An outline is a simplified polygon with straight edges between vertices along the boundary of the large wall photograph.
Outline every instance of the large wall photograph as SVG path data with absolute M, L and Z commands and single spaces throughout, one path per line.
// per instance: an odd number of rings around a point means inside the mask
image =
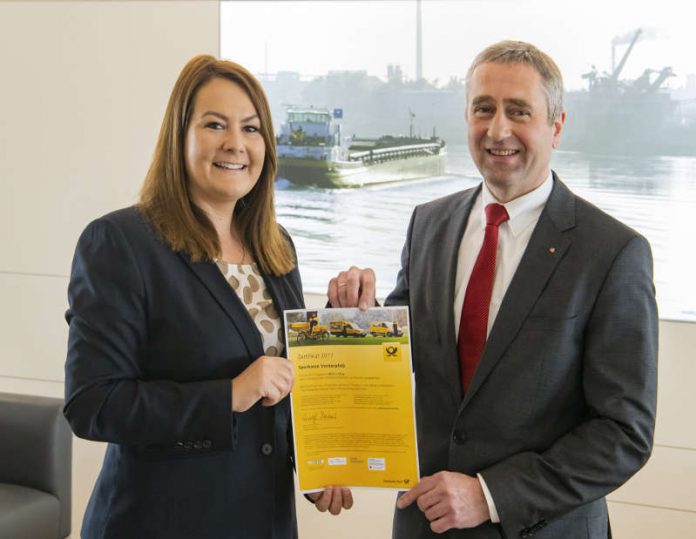
M 662 318 L 696 321 L 696 286 L 688 270 L 696 261 L 690 246 L 696 244 L 696 233 L 687 220 L 696 208 L 696 62 L 686 45 L 692 29 L 686 18 L 673 16 L 680 8 L 676 0 L 653 4 L 590 1 L 559 4 L 550 0 L 449 1 L 445 0 L 281 2 L 271 0 L 223 2 L 221 17 L 221 55 L 249 67 L 261 79 L 271 102 L 278 144 L 280 168 L 277 183 L 278 220 L 289 229 L 297 245 L 306 291 L 323 292 L 330 277 L 351 264 L 374 267 L 380 296 L 387 294 L 395 282 L 401 248 L 413 206 L 477 184 L 481 179 L 467 152 L 464 73 L 476 52 L 499 39 L 519 39 L 535 43 L 558 61 L 566 81 L 565 105 L 568 115 L 560 148 L 554 155 L 553 168 L 574 191 L 644 234 L 651 242 L 655 260 L 655 279 Z

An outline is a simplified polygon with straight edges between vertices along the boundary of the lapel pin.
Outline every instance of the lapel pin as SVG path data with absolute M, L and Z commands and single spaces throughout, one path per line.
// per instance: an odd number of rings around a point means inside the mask
M 555 253 L 556 249 L 555 247 L 551 247 L 548 250 L 551 254 Z

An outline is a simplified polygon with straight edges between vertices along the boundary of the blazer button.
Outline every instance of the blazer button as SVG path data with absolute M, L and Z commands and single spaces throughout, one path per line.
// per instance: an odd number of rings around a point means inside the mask
M 531 528 L 531 531 L 535 532 L 539 531 L 544 528 L 547 524 L 547 521 L 543 520 L 542 520 L 538 522 Z
M 453 432 L 452 437 L 453 442 L 459 445 L 460 445 L 466 442 L 467 438 L 466 432 L 462 429 L 458 429 Z
M 268 443 L 264 443 L 261 447 L 261 452 L 264 456 L 268 456 L 272 454 L 273 450 L 273 448 L 272 444 Z

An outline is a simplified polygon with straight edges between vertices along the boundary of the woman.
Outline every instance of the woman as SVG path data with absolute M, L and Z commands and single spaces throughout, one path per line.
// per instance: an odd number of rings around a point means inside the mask
M 260 84 L 241 66 L 205 55 L 191 59 L 178 77 L 167 107 L 152 164 L 144 181 L 138 205 L 109 214 L 91 223 L 79 239 L 72 267 L 67 318 L 70 327 L 66 371 L 66 416 L 78 437 L 109 442 L 104 463 L 85 514 L 82 535 L 87 538 L 286 538 L 296 536 L 291 455 L 290 411 L 287 396 L 293 384 L 292 366 L 283 356 L 282 310 L 303 307 L 302 288 L 290 237 L 274 222 L 273 185 L 276 169 L 274 137 L 268 104 Z M 334 511 L 352 503 L 342 489 L 327 489 L 317 501 L 317 508 Z

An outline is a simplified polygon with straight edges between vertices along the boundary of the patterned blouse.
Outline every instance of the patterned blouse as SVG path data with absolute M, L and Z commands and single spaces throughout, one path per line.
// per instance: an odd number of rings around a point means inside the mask
M 282 353 L 284 346 L 284 338 L 280 318 L 256 263 L 248 264 L 233 264 L 218 260 L 216 263 L 223 274 L 248 311 L 260 334 L 265 354 L 271 356 L 278 356 Z

